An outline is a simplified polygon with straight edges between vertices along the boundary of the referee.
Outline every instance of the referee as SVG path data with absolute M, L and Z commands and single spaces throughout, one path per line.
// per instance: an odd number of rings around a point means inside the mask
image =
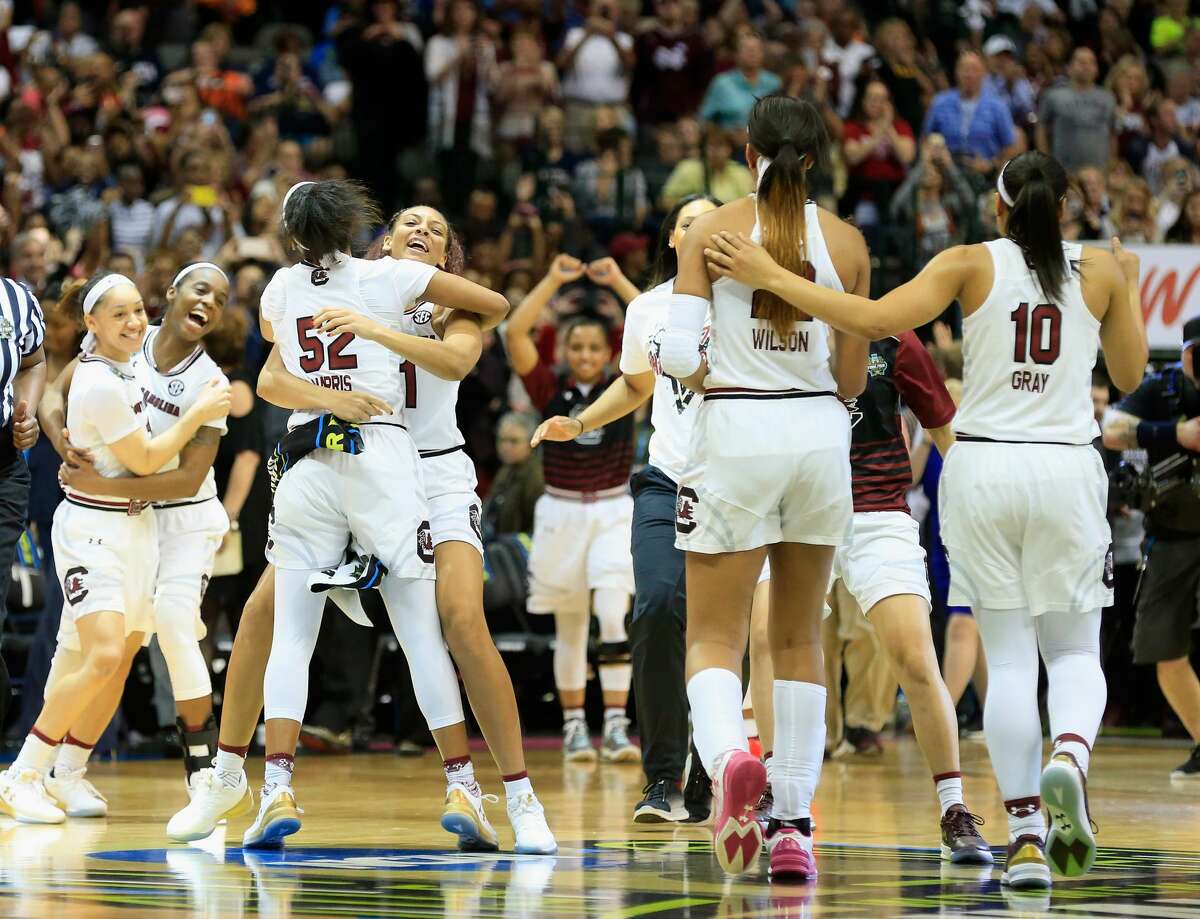
M 16 545 L 26 525 L 31 475 L 21 452 L 35 445 L 39 435 L 36 412 L 45 387 L 46 364 L 42 347 L 45 329 L 43 312 L 37 300 L 25 286 L 9 278 L 0 278 L 0 380 L 3 396 L 0 406 L 0 629 L 7 616 L 7 600 Z M 0 725 L 4 720 L 11 694 L 7 665 L 0 654 Z

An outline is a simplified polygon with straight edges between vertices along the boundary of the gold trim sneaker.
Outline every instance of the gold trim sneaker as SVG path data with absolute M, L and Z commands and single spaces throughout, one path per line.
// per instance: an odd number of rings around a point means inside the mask
M 1015 890 L 1048 890 L 1052 883 L 1049 863 L 1046 858 L 1043 841 L 1037 836 L 1029 834 L 1020 836 L 1010 843 L 1004 871 L 1001 878 L 1001 883 Z
M 226 779 L 212 766 L 193 773 L 188 782 L 189 803 L 171 818 L 167 826 L 167 836 L 175 842 L 189 842 L 205 838 L 212 834 L 220 822 L 249 812 L 253 806 L 253 794 L 243 770 L 238 773 L 235 782 L 231 784 L 230 774 L 225 772 Z
M 441 825 L 445 830 L 458 836 L 458 850 L 473 852 L 493 852 L 499 849 L 498 835 L 484 814 L 484 803 L 498 803 L 499 799 L 496 795 L 473 794 L 467 786 L 458 782 L 448 785 Z
M 1040 786 L 1042 804 L 1049 817 L 1049 829 L 1046 837 L 1045 851 L 1050 864 L 1058 874 L 1067 877 L 1081 876 L 1091 869 L 1096 859 L 1097 843 L 1090 819 L 1085 778 L 1074 757 L 1067 753 L 1060 753 L 1053 756 L 1042 772 Z
M 69 770 L 56 766 L 51 774 L 45 777 L 44 782 L 47 791 L 68 817 L 82 818 L 105 817 L 108 811 L 107 799 L 85 778 L 86 767 L 75 770 Z
M 18 769 L 15 764 L 0 774 L 0 813 L 6 813 L 22 823 L 41 824 L 57 824 L 65 821 L 66 815 L 46 790 L 43 774 L 35 769 L 24 768 Z
M 297 806 L 293 789 L 288 785 L 277 785 L 269 789 L 264 787 L 261 794 L 259 811 L 255 820 L 245 832 L 243 838 L 243 848 L 281 848 L 285 837 L 295 834 L 301 827 L 300 815 L 304 812 Z

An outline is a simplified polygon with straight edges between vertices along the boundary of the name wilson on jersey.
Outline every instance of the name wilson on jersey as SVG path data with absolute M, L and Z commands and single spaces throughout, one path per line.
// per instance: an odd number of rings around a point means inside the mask
M 785 352 L 790 353 L 805 352 L 809 351 L 809 335 L 808 331 L 797 329 L 790 330 L 785 337 L 777 335 L 773 328 L 751 328 L 753 350 L 773 352 Z

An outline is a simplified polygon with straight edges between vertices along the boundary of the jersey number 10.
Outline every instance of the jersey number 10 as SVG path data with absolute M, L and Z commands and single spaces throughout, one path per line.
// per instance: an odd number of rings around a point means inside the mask
M 1028 303 L 1022 302 L 1010 315 L 1015 327 L 1014 362 L 1023 364 L 1029 361 L 1039 365 L 1053 364 L 1059 358 L 1061 347 L 1061 326 L 1062 314 L 1060 308 L 1053 304 L 1037 304 L 1031 311 Z
M 316 332 L 312 317 L 301 317 L 296 319 L 298 340 L 302 353 L 299 362 L 301 369 L 306 373 L 315 373 L 326 367 L 331 370 L 343 370 L 354 369 L 358 367 L 357 355 L 343 353 L 344 349 L 356 338 L 352 333 L 346 332 L 339 335 L 327 347 Z

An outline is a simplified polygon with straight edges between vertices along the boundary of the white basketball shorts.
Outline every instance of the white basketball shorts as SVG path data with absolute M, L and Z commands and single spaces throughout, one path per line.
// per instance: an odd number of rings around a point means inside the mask
M 950 450 L 943 469 L 939 498 L 943 537 L 951 568 L 950 605 L 998 610 L 1028 608 L 1034 616 L 1053 611 L 1087 611 L 1112 604 L 1111 536 L 1106 514 L 1108 482 L 1099 453 L 1090 446 L 958 442 Z
M 633 499 L 627 493 L 588 502 L 545 494 L 536 503 L 529 565 L 530 583 L 527 607 L 530 613 L 590 612 L 590 591 L 601 588 L 620 590 L 632 596 L 634 592 L 632 557 L 630 552 Z
M 155 511 L 147 506 L 139 515 L 84 507 L 64 499 L 55 512 L 52 533 L 56 572 L 62 586 L 64 600 L 57 642 L 69 650 L 81 651 L 76 622 L 89 614 L 102 611 L 114 611 L 125 615 L 125 634 L 153 632 L 154 594 L 158 555 L 158 543 Z
M 835 578 L 839 578 L 865 614 L 869 614 L 874 606 L 888 597 L 909 594 L 921 597 L 930 608 L 931 602 L 925 551 L 920 545 L 919 526 L 909 514 L 899 511 L 854 513 L 852 538 L 836 550 L 833 570 Z
M 216 554 L 229 527 L 228 518 L 220 502 L 215 497 L 198 503 L 156 508 L 159 553 L 158 572 L 155 594 L 155 606 L 167 599 L 195 610 L 194 638 L 203 638 L 206 632 L 200 613 L 201 603 L 211 577 Z
M 844 405 L 831 395 L 802 398 L 706 400 L 698 412 L 691 442 L 692 460 L 681 479 L 677 504 L 676 548 L 709 554 L 747 550 L 780 542 L 838 546 L 847 539 L 852 515 L 851 477 L 849 459 L 850 419 Z
M 381 559 L 392 577 L 434 579 L 433 545 L 417 452 L 406 430 L 395 424 L 375 423 L 363 425 L 364 451 L 356 456 L 320 448 L 302 459 L 282 478 L 275 496 L 266 553 L 268 561 L 282 569 L 313 570 L 341 565 L 352 533 L 361 548 Z
M 453 541 L 468 543 L 483 555 L 482 532 L 482 506 L 476 491 L 477 479 L 473 463 L 465 451 L 459 449 L 442 455 L 420 457 L 420 465 L 429 511 L 429 523 L 434 546 Z

